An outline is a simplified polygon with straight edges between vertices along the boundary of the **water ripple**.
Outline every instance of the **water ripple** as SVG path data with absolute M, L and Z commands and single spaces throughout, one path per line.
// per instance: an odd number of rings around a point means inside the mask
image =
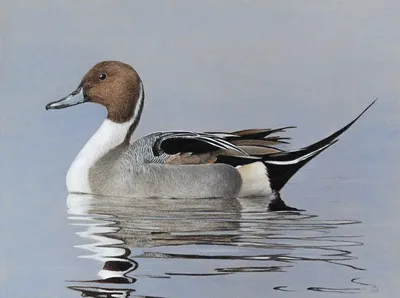
M 232 200 L 220 199 L 190 200 L 139 198 L 134 200 L 134 205 L 132 199 L 96 197 L 71 194 L 67 199 L 70 224 L 83 228 L 77 234 L 84 243 L 76 246 L 82 252 L 79 257 L 99 261 L 103 264 L 98 273 L 99 279 L 77 280 L 71 279 L 69 288 L 75 290 L 88 297 L 129 297 L 137 281 L 149 279 L 154 281 L 181 277 L 213 277 L 240 274 L 265 274 L 284 273 L 305 262 L 317 262 L 333 266 L 341 266 L 356 273 L 366 269 L 356 266 L 357 257 L 353 252 L 353 248 L 362 246 L 362 235 L 346 235 L 346 226 L 360 224 L 358 220 L 323 220 L 314 215 L 297 212 L 267 212 L 268 201 L 260 199 L 240 199 Z M 355 276 L 349 283 L 358 283 L 358 287 L 326 287 L 311 286 L 306 289 L 312 291 L 351 293 L 374 289 L 373 286 L 358 282 Z M 270 288 L 279 291 L 295 291 L 288 285 L 275 285 Z M 128 288 L 121 288 L 117 285 L 132 285 Z

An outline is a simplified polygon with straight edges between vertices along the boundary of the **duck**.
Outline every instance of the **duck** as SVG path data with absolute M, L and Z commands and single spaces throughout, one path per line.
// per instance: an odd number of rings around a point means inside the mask
M 66 174 L 66 185 L 69 193 L 87 194 L 117 197 L 160 197 L 193 199 L 212 198 L 266 197 L 272 195 L 279 209 L 287 207 L 281 199 L 279 193 L 293 175 L 310 161 L 337 142 L 339 136 L 347 130 L 375 103 L 377 98 L 371 103 L 352 121 L 327 137 L 308 146 L 294 150 L 283 150 L 280 145 L 288 143 L 288 139 L 280 134 L 296 126 L 259 129 L 247 129 L 227 132 L 223 131 L 199 132 L 181 130 L 171 131 L 157 131 L 138 138 L 134 136 L 143 112 L 145 97 L 144 87 L 140 76 L 132 66 L 123 62 L 110 60 L 97 63 L 84 75 L 79 85 L 73 92 L 59 100 L 48 103 L 44 109 L 49 110 L 63 109 L 85 103 L 95 103 L 104 106 L 107 111 L 107 117 L 77 155 Z

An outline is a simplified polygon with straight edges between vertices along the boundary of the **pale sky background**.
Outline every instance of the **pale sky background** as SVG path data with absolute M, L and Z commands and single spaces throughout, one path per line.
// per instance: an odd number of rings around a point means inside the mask
M 288 134 L 294 138 L 292 147 L 306 145 L 341 127 L 354 117 L 376 97 L 380 98 L 376 105 L 332 147 L 295 176 L 284 192 L 288 203 L 328 219 L 343 218 L 363 221 L 357 232 L 365 236 L 364 245 L 356 254 L 362 267 L 368 268 L 363 277 L 380 288 L 379 296 L 396 288 L 395 276 L 399 276 L 398 208 L 400 83 L 400 1 L 237 1 L 228 0 L 178 1 L 57 1 L 41 0 L 35 1 L 3 0 L 0 5 L 0 233 L 0 284 L 12 297 L 19 297 L 31 287 L 39 292 L 39 285 L 48 280 L 43 297 L 54 297 L 63 291 L 68 273 L 80 267 L 72 247 L 77 240 L 68 227 L 65 210 L 65 174 L 74 157 L 100 124 L 105 114 L 101 107 L 89 104 L 58 111 L 44 111 L 46 103 L 59 99 L 74 90 L 87 70 L 100 60 L 120 60 L 134 66 L 143 79 L 146 92 L 146 101 L 138 135 L 158 130 L 177 129 L 200 130 L 235 130 L 244 128 L 298 125 L 297 129 Z M 290 276 L 300 284 L 306 273 L 299 270 Z

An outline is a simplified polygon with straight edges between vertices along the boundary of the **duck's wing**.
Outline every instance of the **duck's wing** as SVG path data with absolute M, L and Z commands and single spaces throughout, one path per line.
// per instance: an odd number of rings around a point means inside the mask
M 262 161 L 266 166 L 270 175 L 278 177 L 283 177 L 283 172 L 287 174 L 276 189 L 284 185 L 289 178 L 300 168 L 310 160 L 335 143 L 338 137 L 355 123 L 376 101 L 376 99 L 366 108 L 352 121 L 331 135 L 322 140 L 311 145 L 295 151 L 289 151 L 281 150 L 273 145 L 283 143 L 288 139 L 277 136 L 271 134 L 282 132 L 291 127 L 285 127 L 274 129 L 250 129 L 232 132 L 208 132 L 204 133 L 182 132 L 167 132 L 162 134 L 153 142 L 152 153 L 155 157 L 159 156 L 163 156 L 163 163 L 176 164 L 188 164 L 225 163 L 233 166 L 244 165 L 258 161 Z
M 273 135 L 274 133 L 281 132 L 290 127 L 284 127 L 276 129 L 253 129 L 231 132 L 212 132 L 198 133 L 185 131 L 173 132 L 164 132 L 158 135 L 152 146 L 152 152 L 158 161 L 158 156 L 163 156 L 162 160 L 168 164 L 204 164 L 216 162 L 218 155 L 237 156 L 246 156 L 268 154 L 275 153 L 284 151 L 274 146 L 281 144 L 287 143 L 288 138 Z

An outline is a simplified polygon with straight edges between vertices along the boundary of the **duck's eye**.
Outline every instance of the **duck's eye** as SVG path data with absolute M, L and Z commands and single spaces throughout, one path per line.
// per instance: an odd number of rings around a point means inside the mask
M 105 73 L 103 73 L 99 75 L 99 79 L 103 81 L 104 80 L 108 77 L 107 76 Z

